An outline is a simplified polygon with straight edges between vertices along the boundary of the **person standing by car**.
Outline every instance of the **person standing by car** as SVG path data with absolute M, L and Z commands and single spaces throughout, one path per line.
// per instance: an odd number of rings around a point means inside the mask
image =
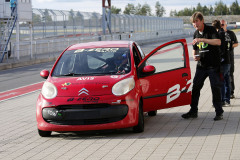
M 182 118 L 186 119 L 193 118 L 198 118 L 198 104 L 201 90 L 203 86 L 205 79 L 209 76 L 212 91 L 213 99 L 213 104 L 215 108 L 216 115 L 214 120 L 223 120 L 223 112 L 221 100 L 221 89 L 220 70 L 220 66 L 221 54 L 219 51 L 219 46 L 221 45 L 221 41 L 217 32 L 215 28 L 211 26 L 207 26 L 204 22 L 203 16 L 201 12 L 195 12 L 190 19 L 192 23 L 195 23 L 196 29 L 193 38 L 193 59 L 198 62 L 197 64 L 195 76 L 193 81 L 192 96 L 192 100 L 190 105 L 191 107 L 190 111 L 182 115 Z
M 235 86 L 234 81 L 234 48 L 238 46 L 238 41 L 236 36 L 234 32 L 233 31 L 227 30 L 227 22 L 224 20 L 219 21 L 221 22 L 221 26 L 226 33 L 227 36 L 230 37 L 231 41 L 229 50 L 230 54 L 230 61 L 231 65 L 230 70 L 230 79 L 231 93 L 230 97 L 231 99 L 235 98 L 234 93 Z
M 221 54 L 221 71 L 223 78 L 223 83 L 221 92 L 222 94 L 222 105 L 225 107 L 230 106 L 230 69 L 231 64 L 230 63 L 230 52 L 231 40 L 228 34 L 221 28 L 221 24 L 219 20 L 214 20 L 212 24 L 214 28 L 218 31 L 219 36 L 221 40 L 221 44 L 220 48 Z

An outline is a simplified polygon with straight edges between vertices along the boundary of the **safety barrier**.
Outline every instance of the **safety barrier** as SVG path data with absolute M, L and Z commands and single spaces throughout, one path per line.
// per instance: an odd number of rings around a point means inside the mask
M 30 60 L 48 56 L 49 58 L 54 57 L 56 58 L 64 49 L 70 45 L 78 43 L 94 41 L 115 40 L 130 40 L 137 41 L 139 44 L 144 43 L 148 43 L 171 37 L 173 37 L 186 34 L 184 29 L 183 20 L 178 18 L 156 17 L 129 15 L 120 15 L 112 14 L 111 19 L 111 35 L 108 31 L 106 35 L 102 35 L 101 21 L 101 15 L 97 13 L 92 13 L 68 11 L 51 10 L 33 9 L 33 27 L 32 25 L 33 34 L 30 38 L 29 24 L 25 23 L 20 23 L 20 35 L 19 50 L 15 41 L 14 40 L 14 36 L 11 42 L 11 57 L 5 60 L 6 63 L 14 61 L 18 61 L 21 59 L 26 59 Z

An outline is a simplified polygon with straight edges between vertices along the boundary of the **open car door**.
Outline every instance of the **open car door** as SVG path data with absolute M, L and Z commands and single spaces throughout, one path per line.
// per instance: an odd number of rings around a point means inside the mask
M 140 63 L 138 67 L 140 72 L 139 71 L 140 81 L 141 85 L 143 94 L 143 104 L 144 112 L 154 111 L 160 109 L 173 107 L 185 105 L 190 104 L 191 100 L 192 83 L 187 44 L 185 39 L 181 39 L 166 43 L 158 47 L 148 54 Z M 147 70 L 148 67 L 153 68 L 154 65 L 155 69 L 154 74 L 148 75 L 144 74 L 143 70 Z

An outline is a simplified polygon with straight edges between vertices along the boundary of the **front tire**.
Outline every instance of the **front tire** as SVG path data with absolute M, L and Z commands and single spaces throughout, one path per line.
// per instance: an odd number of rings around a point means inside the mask
M 43 131 L 38 129 L 38 134 L 42 137 L 50 137 L 51 135 L 51 131 Z
M 138 124 L 137 125 L 133 127 L 133 132 L 136 133 L 140 133 L 144 131 L 144 121 L 143 108 L 141 100 L 139 103 L 139 111 L 138 120 Z
M 153 111 L 149 111 L 148 113 L 148 116 L 156 116 L 157 114 L 157 110 Z

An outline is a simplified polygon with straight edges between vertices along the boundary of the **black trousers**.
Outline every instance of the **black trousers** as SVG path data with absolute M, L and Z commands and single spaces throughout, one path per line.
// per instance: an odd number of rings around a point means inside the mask
M 202 68 L 197 67 L 195 75 L 193 82 L 192 95 L 191 107 L 191 111 L 196 112 L 198 111 L 198 106 L 200 94 L 200 92 L 204 84 L 205 79 L 208 77 L 209 77 L 212 92 L 213 102 L 213 106 L 214 104 L 216 114 L 219 115 L 223 113 L 221 98 L 221 87 L 223 83 L 221 80 L 220 75 L 220 69 L 218 68 L 212 68 L 208 69 Z
M 231 63 L 230 72 L 230 81 L 231 95 L 235 94 L 234 93 L 235 86 L 234 81 L 234 62 Z

